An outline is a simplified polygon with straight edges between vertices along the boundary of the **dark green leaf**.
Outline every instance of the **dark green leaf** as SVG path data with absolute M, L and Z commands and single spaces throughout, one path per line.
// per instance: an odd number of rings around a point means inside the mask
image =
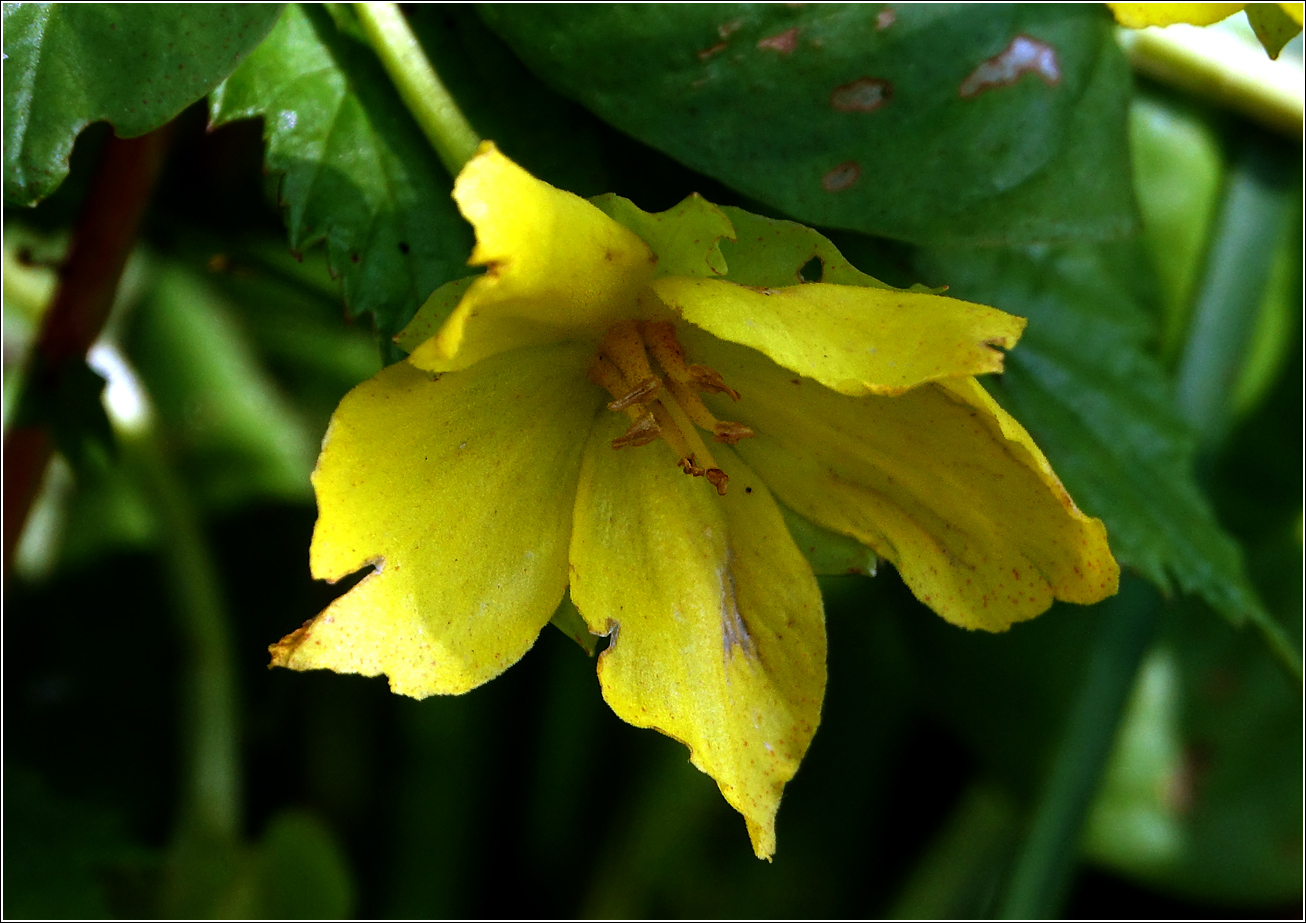
M 121 817 L 106 807 L 64 798 L 49 790 L 42 780 L 29 770 L 8 766 L 5 773 L 5 888 L 4 915 L 14 918 L 107 918 L 113 913 L 106 874 L 115 864 L 143 857 L 147 853 L 126 836 Z
M 464 273 L 472 235 L 450 199 L 452 182 L 397 95 L 373 52 L 342 32 L 323 8 L 292 4 L 267 39 L 211 96 L 211 119 L 216 126 L 239 118 L 262 117 L 267 144 L 266 167 L 284 174 L 280 192 L 292 249 L 301 250 L 325 238 L 331 269 L 342 278 L 346 303 L 354 314 L 373 312 L 378 329 L 386 339 L 403 327 L 425 298 L 442 283 Z
M 1130 78 L 1104 10 L 1087 6 L 793 5 L 488 5 L 482 15 L 536 73 L 617 127 L 672 157 L 802 221 L 924 242 L 1008 243 L 1113 236 L 1133 227 L 1125 127 Z
M 139 136 L 169 121 L 223 79 L 262 40 L 277 18 L 280 4 L 107 4 L 7 3 L 3 5 L 4 59 L 4 193 L 6 201 L 30 206 L 53 191 L 68 173 L 68 159 L 77 135 L 89 122 L 111 121 L 120 137 Z
M 1186 592 L 1197 593 L 1233 622 L 1269 620 L 1246 578 L 1239 548 L 1217 522 L 1193 472 L 1194 439 L 1175 414 L 1170 381 L 1144 347 L 1153 336 L 1153 317 L 1146 309 L 1146 273 L 1139 244 L 1016 251 L 922 253 L 919 269 L 932 281 L 949 282 L 951 295 L 990 304 L 1030 319 L 1022 342 L 1008 355 L 1004 376 L 985 380 L 995 395 L 1030 431 L 1077 502 L 1087 513 L 1104 519 L 1116 557 L 1168 592 L 1173 582 Z
M 347 862 L 330 830 L 312 815 L 299 811 L 284 811 L 271 820 L 255 852 L 256 900 L 250 910 L 252 916 L 270 919 L 343 919 L 351 916 L 354 888 Z

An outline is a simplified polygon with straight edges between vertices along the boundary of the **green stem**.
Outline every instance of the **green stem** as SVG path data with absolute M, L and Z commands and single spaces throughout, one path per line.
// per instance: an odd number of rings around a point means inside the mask
M 425 133 L 450 175 L 456 177 L 464 165 L 475 153 L 480 140 L 431 65 L 396 3 L 354 3 L 354 8 L 364 31 L 408 107 Z
M 188 654 L 185 674 L 191 686 L 186 691 L 189 725 L 186 742 L 189 779 L 181 816 L 182 832 L 231 843 L 240 836 L 241 817 L 235 680 L 228 620 L 221 599 L 219 579 L 192 500 L 152 429 L 129 433 L 119 431 L 123 446 L 136 464 L 162 526 L 166 577 Z
M 1055 918 L 1079 856 L 1079 847 L 1085 821 L 1116 737 L 1117 727 L 1155 628 L 1161 604 L 1155 590 L 1140 579 L 1122 575 L 1120 594 L 1100 606 L 1101 623 L 1089 657 L 1086 675 L 1076 695 L 1045 786 L 1036 805 L 1030 831 L 1018 855 L 999 915 L 1003 919 Z
M 1163 29 L 1119 30 L 1119 38 L 1135 69 L 1152 78 L 1225 108 L 1234 110 L 1269 128 L 1295 139 L 1300 138 L 1303 126 L 1303 96 L 1301 71 L 1285 61 L 1271 61 L 1261 48 L 1242 42 L 1237 36 L 1216 30 L 1173 26 Z

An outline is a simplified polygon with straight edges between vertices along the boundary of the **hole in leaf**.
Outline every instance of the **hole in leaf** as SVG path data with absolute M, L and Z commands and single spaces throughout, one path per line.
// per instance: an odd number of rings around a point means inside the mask
M 807 283 L 816 282 L 820 282 L 823 276 L 824 268 L 823 262 L 819 256 L 814 256 L 802 266 L 799 271 L 799 276 L 802 282 Z

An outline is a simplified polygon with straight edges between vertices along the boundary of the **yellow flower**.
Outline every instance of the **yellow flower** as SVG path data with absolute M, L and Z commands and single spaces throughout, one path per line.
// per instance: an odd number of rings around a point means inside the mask
M 771 857 L 777 806 L 817 727 L 824 690 L 826 646 L 821 595 L 775 498 L 809 519 L 858 540 L 894 564 L 917 596 L 956 625 L 998 631 L 1046 610 L 1054 598 L 1089 604 L 1116 592 L 1118 573 L 1101 522 L 1079 512 L 1028 435 L 971 377 L 1002 369 L 1001 347 L 1014 346 L 1025 321 L 993 309 L 931 294 L 890 289 L 854 269 L 816 232 L 691 199 L 653 216 L 614 196 L 588 202 L 533 178 L 487 142 L 459 175 L 453 196 L 477 233 L 471 262 L 488 270 L 437 291 L 399 340 L 412 354 L 353 390 L 334 414 L 313 479 L 320 510 L 310 555 L 314 577 L 336 581 L 370 564 L 375 570 L 311 622 L 272 648 L 274 665 L 388 676 L 393 691 L 417 697 L 464 692 L 496 676 L 525 654 L 568 591 L 592 633 L 610 635 L 597 667 L 604 697 L 622 719 L 678 738 L 744 817 L 757 855 Z M 815 253 L 824 261 L 824 283 L 800 284 L 797 269 Z
M 1199 26 L 1212 25 L 1245 9 L 1252 28 L 1271 58 L 1277 58 L 1285 43 L 1302 31 L 1304 3 L 1107 3 L 1119 25 L 1129 28 L 1140 29 L 1152 26 L 1167 26 L 1181 23 Z

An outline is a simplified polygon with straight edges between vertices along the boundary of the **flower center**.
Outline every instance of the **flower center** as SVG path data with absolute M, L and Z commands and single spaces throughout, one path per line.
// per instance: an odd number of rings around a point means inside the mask
M 726 493 L 728 478 L 713 459 L 697 429 L 710 432 L 715 441 L 733 445 L 741 439 L 755 435 L 751 429 L 739 423 L 717 420 L 702 402 L 698 392 L 725 393 L 737 402 L 739 394 L 725 384 L 719 372 L 702 365 L 688 365 L 672 323 L 627 320 L 616 324 L 608 330 L 589 370 L 590 378 L 610 392 L 615 399 L 606 406 L 614 412 L 623 412 L 633 421 L 625 433 L 611 443 L 614 449 L 645 445 L 661 437 L 679 456 L 679 466 L 688 475 L 707 478 L 721 496 Z M 654 363 L 662 374 L 654 372 Z

